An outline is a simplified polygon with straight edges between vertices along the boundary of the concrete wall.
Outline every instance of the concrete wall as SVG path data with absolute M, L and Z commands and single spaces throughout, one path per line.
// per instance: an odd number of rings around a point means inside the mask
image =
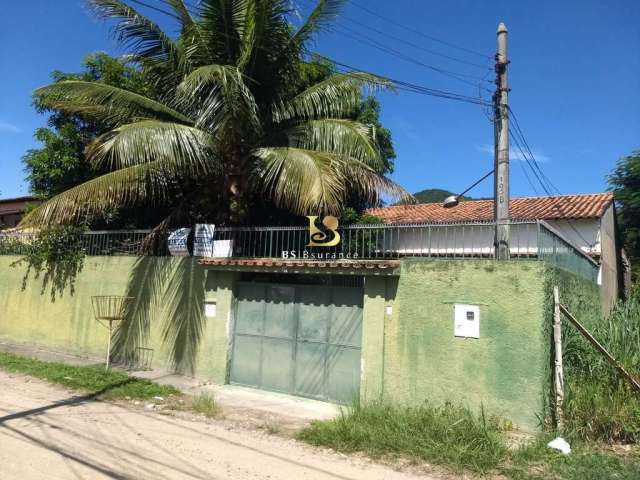
M 389 278 L 385 287 L 377 284 L 383 279 L 365 283 L 365 294 L 374 296 L 375 312 L 365 309 L 365 326 L 363 344 L 364 369 L 363 394 L 370 399 L 380 398 L 407 404 L 417 404 L 426 400 L 437 404 L 448 401 L 466 404 L 475 409 L 483 405 L 487 411 L 509 418 L 522 428 L 532 430 L 538 425 L 537 416 L 544 412 L 545 393 L 549 380 L 547 374 L 548 348 L 544 325 L 545 267 L 541 262 L 447 261 L 403 261 L 394 301 L 388 291 L 396 288 Z M 480 304 L 480 339 L 454 337 L 453 303 Z M 385 316 L 385 305 L 393 305 L 392 316 Z M 383 372 L 377 373 L 381 362 Z
M 134 257 L 87 257 L 84 266 L 75 283 L 75 291 L 72 296 L 67 289 L 60 298 L 52 302 L 48 291 L 42 292 L 42 280 L 30 277 L 25 289 L 21 289 L 25 268 L 10 266 L 20 257 L 0 256 L 0 337 L 14 341 L 36 344 L 76 354 L 92 356 L 104 356 L 108 331 L 94 319 L 91 304 L 91 295 L 124 295 L 127 291 L 128 281 L 132 275 L 145 276 L 144 267 L 152 266 L 162 269 L 166 279 L 171 279 L 179 285 L 184 262 L 196 261 L 190 258 L 150 257 L 140 260 Z M 225 380 L 227 353 L 227 338 L 226 331 L 231 320 L 232 290 L 234 274 L 226 272 L 205 273 L 199 265 L 195 267 L 200 270 L 194 289 L 200 289 L 206 300 L 217 302 L 217 315 L 213 318 L 204 318 L 203 340 L 198 351 L 196 375 L 221 383 Z M 150 335 L 147 347 L 154 349 L 153 364 L 158 367 L 168 366 L 168 353 L 162 340 L 166 308 L 171 298 L 165 297 L 163 302 L 153 305 L 149 313 L 150 323 Z M 142 297 L 146 292 L 130 292 L 137 297 Z
M 562 301 L 588 325 L 600 320 L 599 287 L 570 273 L 536 261 L 497 262 L 492 260 L 403 260 L 399 276 L 366 276 L 364 286 L 361 396 L 365 400 L 384 399 L 405 404 L 457 402 L 504 416 L 522 428 L 533 431 L 538 425 L 538 417 L 546 416 L 550 387 L 550 357 L 552 310 L 551 292 L 554 284 L 560 285 Z M 106 330 L 93 319 L 90 296 L 124 294 L 131 278 L 143 279 L 148 277 L 147 267 L 161 270 L 178 285 L 190 284 L 199 301 L 216 301 L 216 317 L 205 318 L 195 374 L 220 384 L 226 381 L 236 273 L 196 268 L 197 275 L 186 278 L 185 262 L 196 261 L 191 258 L 88 257 L 77 280 L 74 296 L 67 293 L 52 303 L 48 292 L 41 293 L 41 281 L 31 279 L 22 291 L 23 269 L 9 266 L 19 257 L 0 256 L 0 339 L 38 344 L 77 354 L 103 356 L 106 343 Z M 480 305 L 480 339 L 454 337 L 453 303 Z M 148 346 L 154 349 L 154 366 L 168 365 L 168 354 L 162 340 L 166 308 L 155 304 L 150 310 L 151 332 Z M 141 298 L 148 293 L 142 289 L 133 295 Z M 167 296 L 162 303 L 172 303 Z

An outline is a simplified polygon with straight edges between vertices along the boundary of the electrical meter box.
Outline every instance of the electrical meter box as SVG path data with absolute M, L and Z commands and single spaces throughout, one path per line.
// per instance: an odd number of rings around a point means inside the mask
M 468 338 L 480 338 L 480 309 L 478 305 L 458 304 L 454 304 L 454 336 Z

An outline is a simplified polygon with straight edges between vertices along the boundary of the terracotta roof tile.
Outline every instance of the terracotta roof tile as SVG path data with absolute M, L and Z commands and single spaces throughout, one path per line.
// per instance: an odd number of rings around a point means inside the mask
M 544 220 L 570 218 L 575 219 L 600 218 L 613 200 L 612 193 L 591 194 L 533 197 L 512 198 L 510 204 L 511 218 L 515 220 Z M 367 213 L 382 218 L 385 223 L 392 224 L 421 223 L 437 223 L 493 220 L 493 200 L 461 201 L 458 206 L 451 208 L 444 208 L 441 203 L 433 203 L 410 205 L 403 205 L 371 209 Z
M 208 266 L 273 267 L 300 268 L 339 268 L 362 269 L 394 269 L 400 267 L 400 262 L 396 260 L 330 260 L 326 261 L 318 260 L 287 260 L 275 258 L 203 258 L 200 263 Z

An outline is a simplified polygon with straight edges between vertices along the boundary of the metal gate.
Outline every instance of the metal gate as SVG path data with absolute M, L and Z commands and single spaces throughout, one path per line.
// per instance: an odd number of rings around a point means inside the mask
M 363 292 L 361 288 L 349 287 L 255 283 L 239 283 L 237 290 L 237 305 L 234 338 L 230 374 L 230 383 L 349 404 L 359 393 L 362 326 L 362 306 Z

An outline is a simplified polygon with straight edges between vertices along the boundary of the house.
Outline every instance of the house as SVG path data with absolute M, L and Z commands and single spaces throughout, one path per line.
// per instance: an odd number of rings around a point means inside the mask
M 510 249 L 512 255 L 538 255 L 539 237 L 538 228 L 529 222 L 544 221 L 556 234 L 592 257 L 599 265 L 598 282 L 601 286 L 603 311 L 607 314 L 622 292 L 620 253 L 616 235 L 616 214 L 613 193 L 605 193 L 511 198 L 510 211 L 512 221 Z M 453 227 L 431 235 L 429 246 L 426 237 L 421 240 L 408 234 L 400 248 L 407 254 L 418 253 L 425 249 L 431 249 L 433 253 L 440 253 L 446 256 L 455 253 L 475 255 L 484 251 L 493 255 L 493 227 L 479 227 L 476 222 L 491 222 L 493 218 L 493 200 L 460 201 L 454 208 L 446 208 L 440 203 L 402 205 L 372 209 L 367 212 L 382 219 L 384 223 L 392 225 L 415 224 L 447 225 Z
M 0 229 L 8 228 L 12 228 L 18 225 L 25 213 L 28 205 L 39 202 L 34 197 L 28 196 L 11 198 L 4 199 L 0 199 Z
M 185 366 L 197 377 L 220 384 L 231 384 L 338 403 L 383 400 L 403 405 L 452 402 L 505 417 L 524 430 L 536 430 L 549 413 L 552 383 L 550 346 L 553 320 L 553 288 L 558 285 L 562 303 L 588 327 L 601 320 L 601 285 L 610 273 L 591 256 L 604 257 L 613 246 L 611 199 L 607 194 L 554 200 L 514 200 L 514 220 L 511 226 L 511 260 L 494 259 L 490 203 L 466 202 L 446 211 L 437 206 L 421 205 L 374 210 L 387 224 L 337 226 L 336 219 L 311 217 L 307 224 L 295 226 L 210 227 L 211 240 L 229 247 L 218 257 L 212 247 L 208 256 L 168 256 L 166 252 L 139 257 L 135 254 L 146 233 L 137 231 L 87 232 L 83 241 L 88 256 L 74 283 L 75 293 L 51 301 L 43 292 L 42 279 L 32 278 L 23 287 L 24 267 L 9 268 L 22 257 L 10 247 L 0 250 L 1 340 L 30 343 L 86 355 L 102 355 L 108 333 L 92 318 L 91 297 L 95 295 L 125 295 L 136 298 L 135 325 L 149 325 L 144 349 L 152 352 L 153 367 L 171 366 L 170 347 L 163 343 L 168 319 L 180 326 L 177 349 L 188 356 Z M 573 229 L 562 224 L 569 218 L 587 242 L 576 246 L 568 237 Z M 573 213 L 554 216 L 555 203 L 565 203 L 557 208 Z

